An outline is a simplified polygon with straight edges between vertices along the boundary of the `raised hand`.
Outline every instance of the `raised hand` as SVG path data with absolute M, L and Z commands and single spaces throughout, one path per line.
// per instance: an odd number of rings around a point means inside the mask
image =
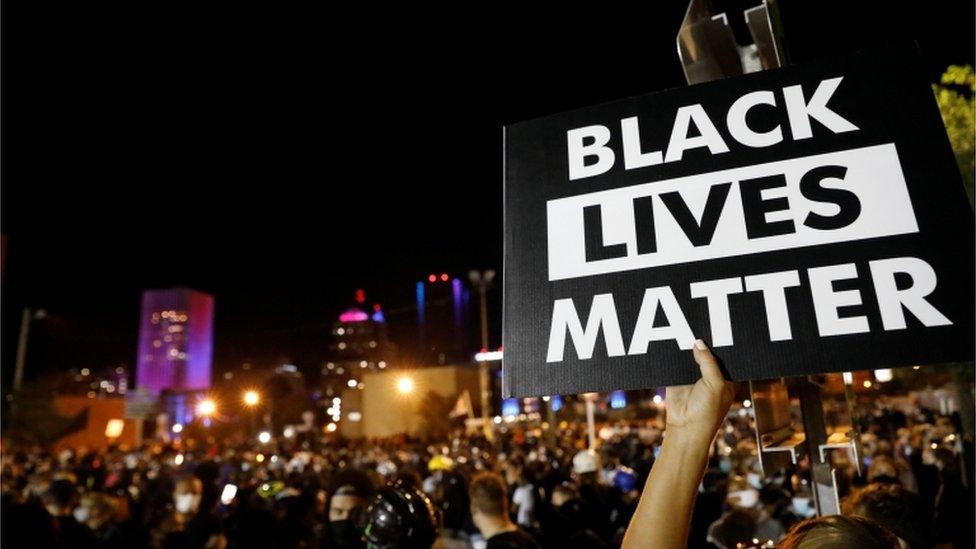
M 711 441 L 728 411 L 734 397 L 733 384 L 725 379 L 719 367 L 717 360 L 702 340 L 696 340 L 693 349 L 694 358 L 700 369 L 702 377 L 694 385 L 674 386 L 666 388 L 666 405 L 667 423 L 666 436 L 678 434 Z

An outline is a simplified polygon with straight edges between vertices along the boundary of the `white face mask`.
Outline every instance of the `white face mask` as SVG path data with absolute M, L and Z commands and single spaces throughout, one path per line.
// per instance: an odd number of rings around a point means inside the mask
M 748 473 L 746 476 L 746 480 L 749 485 L 758 490 L 762 488 L 762 479 L 760 474 L 754 473 Z
M 794 497 L 792 500 L 792 507 L 796 514 L 804 518 L 809 518 L 815 514 L 815 509 L 811 506 L 811 502 L 810 498 L 800 497 Z
M 83 524 L 87 522 L 89 518 L 89 512 L 88 508 L 79 506 L 73 511 L 73 515 L 76 521 Z
M 729 492 L 727 496 L 729 502 L 739 507 L 746 508 L 752 508 L 757 504 L 759 495 L 757 491 L 753 489 L 747 489 L 743 490 Z
M 200 496 L 193 494 L 181 494 L 174 497 L 175 506 L 177 511 L 182 514 L 188 514 L 194 512 L 198 509 L 200 501 Z

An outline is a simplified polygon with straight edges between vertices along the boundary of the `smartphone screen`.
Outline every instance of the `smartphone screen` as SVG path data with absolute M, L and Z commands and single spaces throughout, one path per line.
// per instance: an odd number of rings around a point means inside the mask
M 223 505 L 229 505 L 233 500 L 236 495 L 238 489 L 236 485 L 232 484 L 226 484 L 223 489 L 220 500 Z

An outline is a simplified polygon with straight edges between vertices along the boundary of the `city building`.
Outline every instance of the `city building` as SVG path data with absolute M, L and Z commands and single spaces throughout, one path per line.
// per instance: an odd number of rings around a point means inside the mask
M 326 396 L 339 395 L 344 388 L 357 386 L 365 372 L 387 369 L 397 361 L 397 348 L 390 339 L 386 320 L 380 304 L 367 305 L 364 290 L 357 290 L 354 303 L 340 314 L 331 329 L 328 356 L 327 361 L 322 365 L 321 374 L 322 384 Z
M 475 409 L 471 403 L 471 395 L 479 395 L 478 370 L 467 364 L 367 372 L 362 378 L 360 386 L 347 388 L 342 394 L 331 399 L 332 408 L 342 415 L 342 422 L 332 418 L 341 436 L 352 439 L 386 437 L 407 433 L 419 436 L 443 434 L 470 421 L 478 425 L 480 409 Z M 468 404 L 464 414 L 456 414 L 459 398 Z
M 417 337 L 412 343 L 410 351 L 416 361 L 428 365 L 436 364 L 441 365 L 470 360 L 472 352 L 472 319 L 469 313 L 470 294 L 461 279 L 444 273 L 438 274 L 433 273 L 416 283 L 417 321 Z
M 214 299 L 210 295 L 187 288 L 149 290 L 143 292 L 142 299 L 136 377 L 136 387 L 158 395 L 164 391 L 185 392 L 208 390 L 211 386 Z

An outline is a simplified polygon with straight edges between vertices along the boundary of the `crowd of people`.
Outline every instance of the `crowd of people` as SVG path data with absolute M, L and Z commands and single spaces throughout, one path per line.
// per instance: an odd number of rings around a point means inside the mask
M 616 547 L 625 544 L 629 524 L 633 534 L 656 523 L 639 514 L 647 513 L 664 522 L 678 501 L 638 502 L 656 460 L 663 461 L 662 444 L 672 427 L 661 415 L 650 419 L 600 424 L 597 449 L 589 450 L 584 423 L 557 424 L 554 442 L 540 425 L 517 423 L 497 425 L 492 440 L 460 429 L 444 440 L 423 440 L 404 436 L 379 440 L 343 440 L 295 437 L 230 447 L 191 439 L 149 443 L 137 448 L 112 447 L 102 451 L 2 448 L 2 541 L 6 546 L 57 547 L 384 547 Z M 945 415 L 917 406 L 899 409 L 880 398 L 861 420 L 864 471 L 860 475 L 842 451 L 834 459 L 844 515 L 884 528 L 910 548 L 972 546 L 971 452 L 956 415 Z M 705 470 L 692 497 L 687 546 L 706 548 L 773 547 L 791 530 L 802 531 L 816 513 L 807 460 L 763 477 L 749 415 L 737 412 L 727 413 L 703 460 Z M 653 540 L 656 526 L 643 533 Z

